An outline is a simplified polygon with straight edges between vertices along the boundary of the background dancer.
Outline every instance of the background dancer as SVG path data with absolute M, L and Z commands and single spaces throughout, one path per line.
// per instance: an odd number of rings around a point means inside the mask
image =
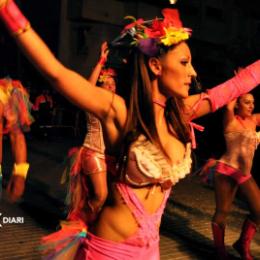
M 9 134 L 13 157 L 15 162 L 13 167 L 13 171 L 7 187 L 7 191 L 10 200 L 14 202 L 19 199 L 22 195 L 24 191 L 25 186 L 25 182 L 29 167 L 29 163 L 27 161 L 27 153 L 26 140 L 23 132 L 29 131 L 31 123 L 34 121 L 30 113 L 31 104 L 29 100 L 29 96 L 26 90 L 22 85 L 22 83 L 18 80 L 14 80 L 8 77 L 0 79 L 0 92 L 1 130 L 0 159 L 2 164 L 2 141 L 4 133 Z
M 93 221 L 102 207 L 107 196 L 107 179 L 105 158 L 104 154 L 105 152 L 105 148 L 101 123 L 97 117 L 90 113 L 86 112 L 87 132 L 82 147 L 71 157 L 74 162 L 70 162 L 69 172 L 71 185 L 69 195 L 69 214 L 68 219 L 74 220 L 80 218 L 86 222 Z M 116 74 L 114 70 L 110 68 L 105 70 L 104 66 L 109 52 L 107 42 L 104 42 L 101 46 L 101 55 L 99 61 L 96 65 L 91 74 L 89 80 L 93 85 L 97 84 L 102 88 L 115 92 L 116 88 L 115 78 Z
M 226 219 L 231 209 L 238 187 L 246 199 L 249 205 L 250 214 L 244 222 L 239 240 L 233 246 L 243 259 L 253 259 L 250 253 L 250 244 L 255 234 L 260 223 L 260 190 L 250 172 L 252 166 L 254 154 L 260 140 L 260 133 L 256 131 L 256 126 L 260 126 L 260 114 L 253 114 L 254 104 L 254 98 L 252 94 L 247 93 L 229 103 L 226 107 L 224 117 L 224 135 L 226 142 L 226 151 L 217 162 L 213 159 L 209 160 L 204 169 L 207 173 L 209 169 L 214 169 L 214 182 L 216 205 L 216 209 L 212 221 L 212 227 L 214 242 L 219 259 L 228 259 L 224 242 Z

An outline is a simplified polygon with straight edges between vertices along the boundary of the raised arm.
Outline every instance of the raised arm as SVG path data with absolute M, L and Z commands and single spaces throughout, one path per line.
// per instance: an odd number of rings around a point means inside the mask
M 107 57 L 109 52 L 107 42 L 103 42 L 101 46 L 101 51 L 100 58 L 98 62 L 92 71 L 91 76 L 90 74 L 89 81 L 92 83 L 90 84 L 96 85 L 97 82 L 101 71 L 107 60 Z
M 227 104 L 225 108 L 224 119 L 223 118 L 224 122 L 223 121 L 225 127 L 226 126 L 230 124 L 235 118 L 235 111 L 234 113 L 236 103 L 237 101 L 237 99 L 235 99 L 233 100 Z
M 62 94 L 79 107 L 96 115 L 99 119 L 104 121 L 108 119 L 108 113 L 110 117 L 118 117 L 119 125 L 123 125 L 126 117 L 126 110 L 123 100 L 119 97 L 101 88 L 97 88 L 84 78 L 77 73 L 63 66 L 55 57 L 46 45 L 33 29 L 31 28 L 27 19 L 23 16 L 13 0 L 0 0 L 0 17 L 5 24 L 8 30 L 14 37 L 16 41 L 27 57 L 56 89 L 58 89 Z M 120 110 L 120 114 L 116 112 Z

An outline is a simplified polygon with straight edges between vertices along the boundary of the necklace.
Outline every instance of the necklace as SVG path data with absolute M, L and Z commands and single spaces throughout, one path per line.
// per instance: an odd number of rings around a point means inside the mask
M 159 99 L 153 99 L 153 101 L 152 99 L 153 103 L 158 105 L 163 108 L 167 107 L 166 106 L 166 102 L 158 100 Z

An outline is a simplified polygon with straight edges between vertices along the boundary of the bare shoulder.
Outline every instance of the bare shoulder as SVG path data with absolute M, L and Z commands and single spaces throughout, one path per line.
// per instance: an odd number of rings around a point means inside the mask
M 252 118 L 258 127 L 259 125 L 260 127 L 260 113 L 254 113 L 252 116 Z
M 107 120 L 111 120 L 111 119 L 119 124 L 119 128 L 123 128 L 125 126 L 127 115 L 127 109 L 125 101 L 121 96 L 115 94 L 112 96 L 111 105 L 106 117 Z
M 111 101 L 110 108 L 106 111 L 106 115 L 104 116 L 102 121 L 103 129 L 104 133 L 106 137 L 106 146 L 109 147 L 116 147 L 122 138 L 122 134 L 126 123 L 127 115 L 127 110 L 125 102 L 125 100 L 121 97 L 115 94 L 113 94 Z

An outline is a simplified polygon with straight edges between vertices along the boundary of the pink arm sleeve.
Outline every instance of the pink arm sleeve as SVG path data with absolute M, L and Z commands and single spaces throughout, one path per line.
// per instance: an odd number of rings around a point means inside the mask
M 8 29 L 11 33 L 18 34 L 22 33 L 24 31 L 30 27 L 30 23 L 29 22 L 24 16 L 16 4 L 13 0 L 10 0 L 8 1 L 0 7 L 0 17 L 5 24 Z
M 241 95 L 246 93 L 250 91 L 260 83 L 260 60 L 258 60 L 241 71 L 235 76 L 229 80 L 207 91 L 212 105 L 213 112 L 220 108 Z

